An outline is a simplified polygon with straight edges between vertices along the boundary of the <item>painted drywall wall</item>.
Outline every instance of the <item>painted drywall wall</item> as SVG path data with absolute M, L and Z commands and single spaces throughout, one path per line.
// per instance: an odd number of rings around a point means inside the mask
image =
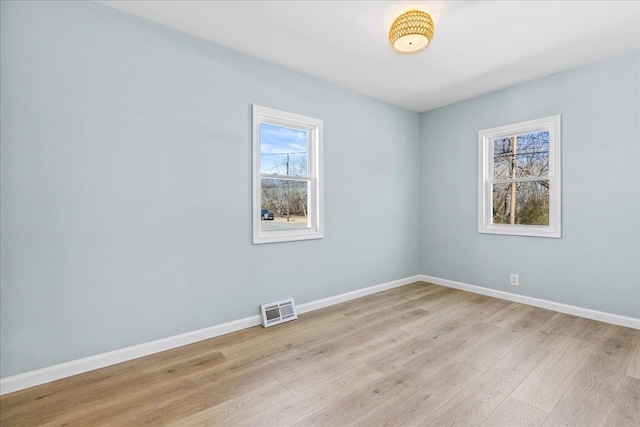
M 419 115 L 396 108 L 95 4 L 80 2 L 0 2 L 0 229 L 0 374 L 1 378 L 257 314 L 258 303 L 293 295 L 300 304 L 419 273 L 628 316 L 640 317 L 640 187 L 638 51 Z M 477 130 L 558 113 L 563 114 L 563 239 L 549 239 L 480 235 L 476 231 Z M 254 103 L 325 119 L 326 238 L 322 240 L 251 246 L 250 106 Z M 520 288 L 508 287 L 508 273 L 520 273 Z
M 421 116 L 422 160 L 422 272 L 427 275 L 636 318 L 640 317 L 640 145 L 639 105 L 640 87 L 639 52 L 630 53 L 468 100 L 425 113 Z M 554 115 L 562 114 L 562 219 L 563 235 L 560 239 L 477 234 L 477 131 L 484 129 Z M 520 287 L 509 286 L 509 273 L 519 273 Z
M 116 11 L 88 2 L 1 2 L 1 377 L 9 376 L 257 314 L 259 303 L 291 296 L 300 304 L 419 273 L 420 116 Z M 323 119 L 325 124 L 325 239 L 254 246 L 251 242 L 251 107 L 253 103 Z

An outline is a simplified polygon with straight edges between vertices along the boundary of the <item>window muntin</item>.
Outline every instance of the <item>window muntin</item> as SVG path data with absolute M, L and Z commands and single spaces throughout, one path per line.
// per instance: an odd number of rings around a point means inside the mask
M 254 244 L 323 238 L 322 125 L 322 120 L 254 105 L 253 110 L 253 239 Z
M 536 120 L 479 131 L 479 173 L 478 232 L 485 233 L 548 237 L 561 237 L 561 233 L 560 134 L 560 115 Z

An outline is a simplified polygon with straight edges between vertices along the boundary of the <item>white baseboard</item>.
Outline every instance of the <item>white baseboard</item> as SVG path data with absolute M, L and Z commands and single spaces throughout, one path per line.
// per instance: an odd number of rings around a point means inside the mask
M 170 337 L 72 361 L 24 373 L 0 379 L 0 395 L 6 394 L 97 369 L 190 344 L 261 324 L 260 315 L 256 315 L 237 320 Z M 397 287 L 403 286 L 421 280 L 420 276 L 410 277 L 377 285 L 320 300 L 302 304 L 297 307 L 299 313 L 304 313 Z
M 335 296 L 329 297 L 324 299 L 298 305 L 297 308 L 299 313 L 304 313 L 327 307 L 358 298 L 409 284 L 420 281 L 422 280 L 420 275 L 417 275 L 406 278 L 384 283 Z
M 565 304 L 506 292 L 483 287 L 454 281 L 425 275 L 420 275 L 420 280 L 426 282 L 488 296 L 520 303 L 573 315 L 590 319 L 612 324 L 636 329 L 640 329 L 640 319 L 636 318 L 613 314 L 604 312 Z
M 175 348 L 257 325 L 261 323 L 260 315 L 257 315 L 226 323 L 133 346 L 76 360 L 0 379 L 0 396 L 5 394 L 79 374 Z
M 6 394 L 119 363 L 223 335 L 261 324 L 260 315 L 256 315 L 237 320 L 170 337 L 48 367 L 5 378 L 0 379 L 0 395 Z M 297 310 L 301 314 L 419 281 L 426 282 L 525 304 L 631 328 L 640 329 L 640 319 L 613 314 L 492 289 L 425 275 L 418 275 L 377 285 L 327 298 L 298 305 Z

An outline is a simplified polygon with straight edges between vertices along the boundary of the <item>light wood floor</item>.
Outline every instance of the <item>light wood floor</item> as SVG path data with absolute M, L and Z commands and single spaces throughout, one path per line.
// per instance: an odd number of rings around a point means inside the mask
M 298 426 L 324 425 L 343 426 L 414 425 L 427 426 L 640 426 L 640 331 L 424 283 L 416 283 L 299 316 L 299 320 L 269 328 L 253 328 L 3 396 L 0 400 L 0 421 L 2 426 L 112 426 L 154 425 L 163 426 L 205 426 L 235 425 Z

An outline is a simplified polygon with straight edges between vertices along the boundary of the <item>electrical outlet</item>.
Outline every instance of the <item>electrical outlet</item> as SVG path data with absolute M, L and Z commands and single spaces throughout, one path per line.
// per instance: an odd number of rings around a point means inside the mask
M 510 285 L 513 286 L 519 286 L 519 275 L 514 273 L 513 273 L 511 274 L 510 275 Z

